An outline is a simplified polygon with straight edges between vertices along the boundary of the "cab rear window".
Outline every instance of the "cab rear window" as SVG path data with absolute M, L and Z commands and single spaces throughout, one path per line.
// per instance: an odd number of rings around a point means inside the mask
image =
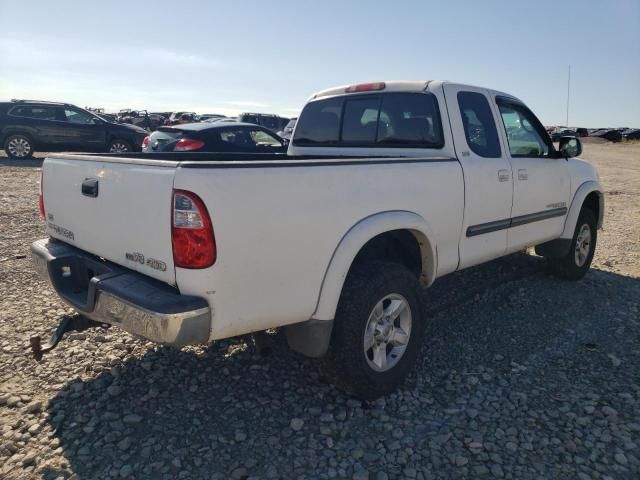
M 320 100 L 307 104 L 298 121 L 293 144 L 303 146 L 331 146 L 440 148 L 444 145 L 440 115 L 437 102 L 433 95 L 428 93 L 388 93 L 380 94 L 351 95 Z

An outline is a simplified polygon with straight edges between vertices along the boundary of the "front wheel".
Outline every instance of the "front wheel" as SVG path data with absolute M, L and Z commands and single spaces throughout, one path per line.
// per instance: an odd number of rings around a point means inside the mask
M 108 149 L 110 153 L 124 153 L 133 151 L 131 144 L 127 141 L 120 139 L 115 139 L 110 142 Z
M 548 260 L 551 273 L 560 278 L 570 280 L 579 280 L 586 274 L 590 267 L 595 252 L 597 237 L 597 225 L 595 217 L 592 211 L 584 208 L 580 213 L 578 219 L 572 240 L 571 247 L 567 255 L 559 258 L 549 258 Z
M 417 279 L 408 269 L 395 263 L 373 262 L 354 266 L 347 277 L 336 312 L 329 350 L 321 365 L 323 373 L 339 388 L 364 400 L 371 400 L 391 392 L 401 383 L 414 366 L 420 350 L 424 327 L 419 300 L 419 285 Z

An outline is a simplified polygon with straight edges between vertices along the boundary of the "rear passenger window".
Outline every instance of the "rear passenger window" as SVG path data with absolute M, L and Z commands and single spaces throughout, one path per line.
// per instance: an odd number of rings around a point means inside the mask
M 31 118 L 46 120 L 56 120 L 56 115 L 55 108 L 51 107 L 40 107 L 25 106 L 21 107 L 17 107 L 11 110 L 10 114 L 15 116 Z
M 365 94 L 358 96 L 353 95 L 310 102 L 304 109 L 298 121 L 293 141 L 294 145 L 351 146 L 368 147 L 440 148 L 444 145 L 440 116 L 436 98 L 430 93 L 388 93 L 380 95 Z
M 490 106 L 486 98 L 483 94 L 475 92 L 459 92 L 457 96 L 466 138 L 469 148 L 475 153 L 480 156 L 488 158 L 495 158 L 500 157 L 501 153 L 498 137 L 497 130 Z

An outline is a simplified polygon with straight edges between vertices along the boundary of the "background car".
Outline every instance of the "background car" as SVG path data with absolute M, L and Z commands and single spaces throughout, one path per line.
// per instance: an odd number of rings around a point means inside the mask
M 146 153 L 155 152 L 187 151 L 194 152 L 249 152 L 253 153 L 276 152 L 286 153 L 288 141 L 281 138 L 271 131 L 258 125 L 243 123 L 224 123 L 220 122 L 212 123 L 203 122 L 197 123 L 161 127 L 149 136 L 145 138 L 142 144 L 142 151 Z
M 148 113 L 147 110 L 121 110 L 118 116 L 118 121 L 121 123 L 126 123 L 139 126 L 140 127 L 150 131 L 155 129 L 165 124 L 166 119 L 167 118 L 160 114 Z
M 141 143 L 147 132 L 138 126 L 110 122 L 86 110 L 70 104 L 27 100 L 12 100 L 12 102 L 0 102 L 0 143 L 9 157 L 19 159 L 30 158 L 36 150 L 45 151 L 69 151 L 122 152 L 139 151 Z
M 551 140 L 554 142 L 559 142 L 561 137 L 566 136 L 572 136 L 576 138 L 577 134 L 575 130 L 567 129 L 561 129 L 563 130 L 558 130 L 554 131 L 551 135 Z
M 621 132 L 624 139 L 629 140 L 640 140 L 640 129 L 636 129 L 630 128 L 632 129 L 627 129 Z
M 172 112 L 167 121 L 167 125 L 174 125 L 179 124 L 190 123 L 194 122 L 197 116 L 196 112 Z
M 279 136 L 286 139 L 290 139 L 293 132 L 293 130 L 297 121 L 297 117 L 295 117 L 290 119 L 288 123 L 285 125 L 284 129 L 278 132 Z
M 197 117 L 197 121 L 201 122 L 219 119 L 226 118 L 226 116 L 225 115 L 217 114 L 203 114 L 198 116 Z
M 289 118 L 282 117 L 273 114 L 253 113 L 243 113 L 238 116 L 238 122 L 257 124 L 276 132 L 283 129 L 289 121 Z

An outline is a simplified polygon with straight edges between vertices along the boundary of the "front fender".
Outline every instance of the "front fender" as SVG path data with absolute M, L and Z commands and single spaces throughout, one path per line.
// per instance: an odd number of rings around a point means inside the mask
M 334 318 L 343 285 L 352 263 L 358 253 L 367 242 L 376 236 L 383 233 L 396 230 L 410 230 L 416 238 L 420 246 L 422 257 L 422 264 L 421 283 L 425 286 L 430 285 L 435 279 L 437 264 L 437 251 L 434 239 L 436 238 L 427 222 L 418 214 L 408 211 L 387 211 L 372 215 L 361 220 L 349 229 L 342 238 L 333 253 L 323 279 L 315 311 L 312 316 L 312 320 L 330 320 Z
M 598 181 L 592 180 L 583 183 L 577 190 L 574 196 L 568 213 L 566 218 L 563 232 L 560 238 L 567 239 L 572 239 L 579 215 L 583 204 L 586 198 L 590 193 L 595 192 L 598 194 L 600 202 L 599 214 L 597 221 L 597 227 L 598 229 L 602 228 L 604 211 L 604 197 L 602 187 Z

